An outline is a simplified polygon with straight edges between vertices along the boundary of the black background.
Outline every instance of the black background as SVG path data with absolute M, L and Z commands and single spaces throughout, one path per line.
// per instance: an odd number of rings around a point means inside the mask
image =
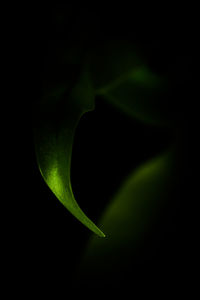
M 156 279 L 176 286 L 178 281 L 186 280 L 191 253 L 187 245 L 191 243 L 185 220 L 189 218 L 190 205 L 186 205 L 188 190 L 186 185 L 188 173 L 188 147 L 189 117 L 192 104 L 194 51 L 193 44 L 195 37 L 193 25 L 188 11 L 183 14 L 164 14 L 162 8 L 159 14 L 155 13 L 156 18 L 147 11 L 117 8 L 113 10 L 72 8 L 67 6 L 29 8 L 19 21 L 21 24 L 17 30 L 12 26 L 14 36 L 9 38 L 11 43 L 10 50 L 14 66 L 12 74 L 13 80 L 17 86 L 11 101 L 13 107 L 8 107 L 8 117 L 7 122 L 8 132 L 5 136 L 5 151 L 9 150 L 9 159 L 6 172 L 6 196 L 9 208 L 2 228 L 10 228 L 6 238 L 6 267 L 5 276 L 8 280 L 16 283 L 17 289 L 28 287 L 29 292 L 35 292 L 41 288 L 50 290 L 56 288 L 70 288 L 74 280 L 73 273 L 89 236 L 90 232 L 67 211 L 52 194 L 41 177 L 36 164 L 32 135 L 31 104 L 42 96 L 43 71 L 50 41 L 63 40 L 69 44 L 79 39 L 80 32 L 85 31 L 88 44 L 101 40 L 113 38 L 125 38 L 133 40 L 137 44 L 150 66 L 157 72 L 176 79 L 178 83 L 174 90 L 174 109 L 181 108 L 176 130 L 166 129 L 146 125 L 129 118 L 100 99 L 96 100 L 96 109 L 83 117 L 78 127 L 73 148 L 72 167 L 72 185 L 79 204 L 92 220 L 97 220 L 110 197 L 119 185 L 124 176 L 137 166 L 164 150 L 170 143 L 179 137 L 180 185 L 176 194 L 175 214 L 174 235 L 166 237 L 169 245 L 174 244 L 174 254 L 167 260 L 171 263 L 167 267 L 156 252 L 153 262 L 142 264 L 139 272 L 146 273 L 150 267 L 161 270 Z M 144 278 L 136 283 L 142 286 L 152 282 Z M 168 279 L 168 271 L 175 269 L 170 273 L 173 278 Z M 127 277 L 132 282 L 137 278 Z M 188 109 L 188 98 L 190 103 Z

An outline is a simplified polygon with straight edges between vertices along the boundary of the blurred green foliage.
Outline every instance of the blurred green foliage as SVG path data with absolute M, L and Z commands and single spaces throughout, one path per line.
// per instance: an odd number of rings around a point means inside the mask
M 34 48 L 32 58 L 38 52 L 35 59 L 36 78 L 41 68 L 42 97 L 39 89 L 34 90 L 33 117 L 36 150 L 38 165 L 49 190 L 35 170 L 34 192 L 32 198 L 35 205 L 35 211 L 40 214 L 40 219 L 37 223 L 38 228 L 35 239 L 39 259 L 36 265 L 40 271 L 43 267 L 44 273 L 40 272 L 42 286 L 44 277 L 53 283 L 57 280 L 65 287 L 74 282 L 76 291 L 78 284 L 87 282 L 91 289 L 94 283 L 99 291 L 106 283 L 117 291 L 122 281 L 131 279 L 130 292 L 134 293 L 138 282 L 144 290 L 149 282 L 157 290 L 159 280 L 165 282 L 167 287 L 173 276 L 176 285 L 178 277 L 184 276 L 185 261 L 190 259 L 186 248 L 190 247 L 188 227 L 189 223 L 188 208 L 192 206 L 191 194 L 187 198 L 185 190 L 189 189 L 187 175 L 187 155 L 188 118 L 194 107 L 192 67 L 196 65 L 193 60 L 192 27 L 188 20 L 188 14 L 174 13 L 174 9 L 170 7 L 174 20 L 169 13 L 163 18 L 165 8 L 159 11 L 155 9 L 156 21 L 148 9 L 124 8 L 120 3 L 117 11 L 113 6 L 111 11 L 98 7 L 97 9 L 70 7 L 66 4 L 40 11 L 43 28 L 38 24 L 40 40 L 36 37 L 32 44 Z M 79 276 L 79 282 L 72 275 L 80 261 Z M 95 221 L 100 227 L 95 226 L 89 218 Z M 34 25 L 39 20 L 34 16 Z M 33 225 L 35 234 L 35 219 Z
M 106 207 L 100 219 L 103 229 L 107 237 L 103 240 L 93 235 L 90 239 L 83 255 L 79 272 L 79 276 L 87 282 L 96 283 L 98 284 L 98 280 L 105 282 L 109 281 L 110 276 L 114 277 L 113 281 L 117 280 L 121 280 L 126 277 L 125 273 L 128 273 L 134 270 L 133 266 L 152 258 L 156 249 L 155 241 L 152 232 L 163 223 L 162 234 L 166 220 L 162 217 L 166 214 L 164 212 L 169 204 L 168 201 L 175 197 L 175 188 L 177 184 L 175 156 L 174 155 L 174 149 L 169 149 L 167 152 L 155 158 L 141 166 L 126 178 L 119 189 Z M 145 241 L 152 239 L 149 245 L 144 249 Z M 170 208 L 173 209 L 173 203 Z M 163 218 L 162 222 L 159 221 Z
M 57 197 L 72 214 L 93 231 L 101 236 L 105 236 L 82 212 L 74 198 L 70 181 L 71 155 L 76 127 L 82 115 L 86 112 L 94 108 L 95 97 L 102 97 L 111 104 L 130 116 L 142 122 L 156 126 L 176 127 L 179 122 L 179 107 L 172 96 L 176 82 L 175 78 L 161 74 L 153 69 L 138 45 L 134 40 L 115 38 L 98 40 L 90 44 L 88 31 L 84 28 L 78 38 L 66 44 L 58 39 L 57 41 L 49 41 L 49 51 L 45 62 L 43 86 L 44 94 L 42 98 L 34 108 L 35 138 L 37 157 L 40 170 L 47 184 Z M 57 15 L 56 23 L 61 29 L 65 21 L 62 15 Z

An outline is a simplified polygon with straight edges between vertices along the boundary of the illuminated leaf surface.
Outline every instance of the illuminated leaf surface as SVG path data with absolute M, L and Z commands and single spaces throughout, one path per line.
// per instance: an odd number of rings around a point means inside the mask
M 84 279 L 89 282 L 93 280 L 104 282 L 113 280 L 113 276 L 119 280 L 123 279 L 126 273 L 134 269 L 138 263 L 143 263 L 145 259 L 150 258 L 152 254 L 149 245 L 145 248 L 145 240 L 151 238 L 150 232 L 156 227 L 157 218 L 162 218 L 163 212 L 173 190 L 174 180 L 174 173 L 173 154 L 170 152 L 156 158 L 145 164 L 128 177 L 114 198 L 113 198 L 102 216 L 101 222 L 103 225 L 103 229 L 107 237 L 103 240 L 96 237 L 91 237 L 85 252 L 80 269 L 80 279 L 84 275 Z M 153 237 L 150 243 L 154 243 Z M 145 253 L 141 254 L 142 250 Z
M 93 90 L 90 84 L 88 73 L 84 70 L 81 74 L 74 85 L 72 89 L 66 86 L 60 87 L 53 92 L 46 94 L 35 109 L 36 113 L 34 117 L 35 137 L 35 145 L 38 164 L 42 175 L 48 186 L 60 201 L 75 217 L 96 234 L 103 237 L 104 235 L 101 231 L 83 212 L 78 205 L 73 194 L 70 179 L 70 172 L 72 149 L 74 135 L 76 127 L 82 115 L 86 112 L 94 108 L 94 95 Z

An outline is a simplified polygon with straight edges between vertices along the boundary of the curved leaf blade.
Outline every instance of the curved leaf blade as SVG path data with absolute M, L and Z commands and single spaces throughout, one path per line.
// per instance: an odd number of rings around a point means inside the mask
M 87 73 L 83 72 L 79 79 L 78 83 L 73 87 L 71 91 L 67 88 L 61 88 L 53 94 L 45 96 L 37 107 L 37 114 L 34 121 L 35 145 L 37 160 L 40 171 L 45 181 L 49 187 L 62 204 L 81 222 L 92 231 L 99 236 L 104 237 L 104 233 L 85 215 L 77 203 L 74 197 L 71 185 L 70 176 L 71 159 L 73 140 L 76 127 L 82 115 L 86 112 L 94 108 L 94 93 Z
M 98 286 L 102 282 L 110 282 L 112 278 L 114 283 L 116 278 L 121 280 L 126 273 L 129 274 L 136 268 L 139 260 L 145 260 L 146 253 L 151 251 L 148 238 L 155 229 L 160 217 L 173 193 L 175 184 L 177 184 L 175 175 L 176 169 L 174 162 L 174 153 L 170 151 L 146 163 L 128 177 L 122 185 L 118 192 L 113 198 L 102 216 L 101 222 L 106 233 L 107 237 L 103 240 L 98 239 L 98 237 L 91 237 L 84 253 L 78 274 L 81 278 L 85 277 L 85 284 L 93 282 L 95 284 L 92 280 L 96 280 Z M 154 243 L 153 237 L 151 242 Z

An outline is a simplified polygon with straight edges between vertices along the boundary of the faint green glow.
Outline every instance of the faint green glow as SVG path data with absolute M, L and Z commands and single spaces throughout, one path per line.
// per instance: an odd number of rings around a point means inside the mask
M 128 80 L 132 80 L 136 83 L 146 86 L 155 87 L 160 85 L 161 81 L 160 77 L 158 76 L 147 68 L 148 67 L 143 66 L 141 67 L 136 69 L 131 72 L 129 77 Z
M 112 91 L 125 84 L 130 83 L 134 85 L 134 87 L 141 86 L 145 87 L 146 88 L 157 88 L 163 85 L 164 81 L 162 77 L 158 76 L 153 72 L 145 66 L 140 66 L 124 74 L 123 74 L 113 81 L 107 85 L 102 88 L 96 90 L 96 94 L 104 95 L 109 92 Z
M 145 239 L 154 227 L 156 221 L 160 214 L 165 208 L 165 204 L 169 199 L 169 193 L 174 171 L 172 148 L 167 152 L 147 162 L 132 173 L 124 182 L 105 210 L 100 221 L 103 225 L 103 229 L 107 234 L 107 238 L 103 240 L 92 235 L 82 259 L 80 270 L 80 275 L 90 280 L 94 277 L 99 279 L 99 274 L 104 274 L 104 278 L 109 279 L 110 274 L 112 274 L 115 269 L 117 276 L 121 274 L 121 270 L 129 270 L 130 265 L 137 264 L 138 252 L 144 244 Z

